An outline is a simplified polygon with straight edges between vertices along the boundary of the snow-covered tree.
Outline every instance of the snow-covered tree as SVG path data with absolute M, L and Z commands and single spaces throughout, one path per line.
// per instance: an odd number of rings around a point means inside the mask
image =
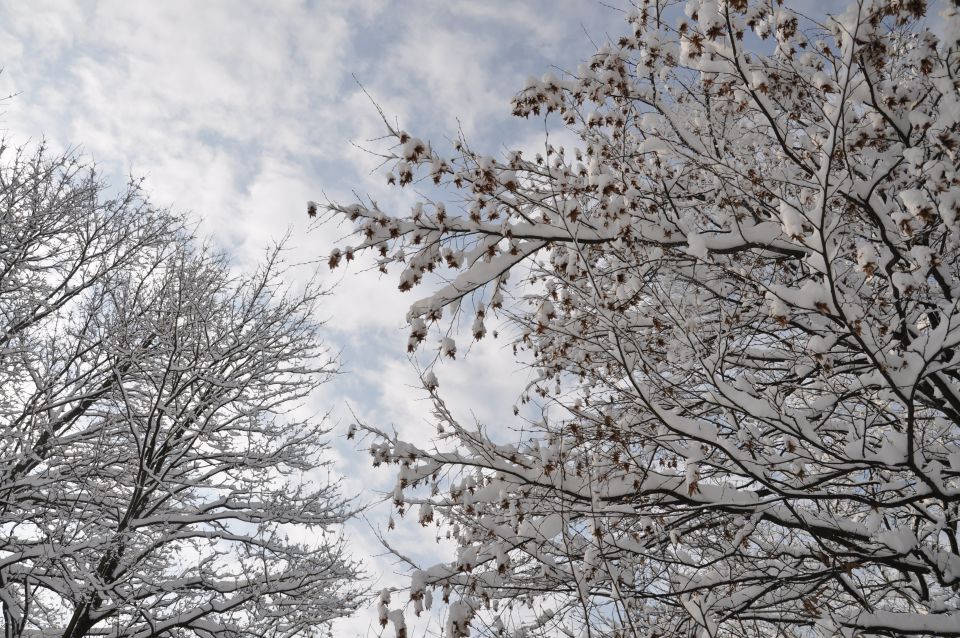
M 324 430 L 321 419 L 302 420 L 293 413 L 312 390 L 335 371 L 310 316 L 322 292 L 315 286 L 299 292 L 281 286 L 278 250 L 251 276 L 233 276 L 225 259 L 194 239 L 179 217 L 149 205 L 134 185 L 111 197 L 92 169 L 73 158 L 6 148 L 0 150 L 0 564 L 0 603 L 4 636 L 319 636 L 328 621 L 354 608 L 356 565 L 345 555 L 336 529 L 350 510 L 331 481 L 309 475 L 323 468 Z
M 578 142 L 495 158 L 475 153 L 463 139 L 451 155 L 387 124 L 396 145 L 389 153 L 387 181 L 426 192 L 409 214 L 390 214 L 373 203 L 327 204 L 334 216 L 353 220 L 360 242 L 332 252 L 330 266 L 364 251 L 378 252 L 381 269 L 400 266 L 400 290 L 444 279 L 408 311 L 410 351 L 439 345 L 438 357 L 457 353 L 456 338 L 490 338 L 495 314 L 513 323 L 514 348 L 526 352 L 536 374 L 525 397 L 544 405 L 544 418 L 488 429 L 457 422 L 442 403 L 442 371 L 423 371 L 442 431 L 432 447 L 418 447 L 366 424 L 374 464 L 396 464 L 395 507 L 424 524 L 436 523 L 458 546 L 456 557 L 413 570 L 409 595 L 380 604 L 385 625 L 405 605 L 418 614 L 437 595 L 449 602 L 447 635 L 562 636 L 960 636 L 960 41 L 960 16 L 955 4 L 900 0 L 860 0 L 841 14 L 814 19 L 771 0 L 641 0 L 627 18 L 628 30 L 569 75 L 532 80 L 514 100 L 515 115 L 559 118 Z

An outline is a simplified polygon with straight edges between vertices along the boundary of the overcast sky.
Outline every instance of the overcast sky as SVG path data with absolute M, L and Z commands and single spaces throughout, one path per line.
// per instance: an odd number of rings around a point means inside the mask
M 372 195 L 387 210 L 409 203 L 385 188 L 375 158 L 356 147 L 384 133 L 376 111 L 352 76 L 359 80 L 390 117 L 421 138 L 443 142 L 461 128 L 476 149 L 494 154 L 507 146 L 529 146 L 542 138 L 543 122 L 512 119 L 508 102 L 527 76 L 576 67 L 603 40 L 622 31 L 621 3 L 565 0 L 447 2 L 440 1 L 184 2 L 0 1 L 0 93 L 13 96 L 3 104 L 0 126 L 10 143 L 46 140 L 53 150 L 74 149 L 95 160 L 108 181 L 119 185 L 130 175 L 142 178 L 154 203 L 191 214 L 240 267 L 253 263 L 270 243 L 292 233 L 291 262 L 322 258 L 346 229 L 327 226 L 307 232 L 306 200 L 353 200 L 353 192 Z M 419 441 L 429 438 L 428 410 L 405 352 L 404 313 L 412 298 L 396 291 L 396 281 L 354 271 L 326 279 L 338 284 L 323 313 L 329 318 L 327 338 L 347 371 L 316 397 L 316 409 L 331 409 L 342 426 L 334 432 L 335 460 L 348 494 L 370 485 L 385 487 L 390 477 L 371 470 L 366 457 L 341 438 L 349 417 L 347 403 L 361 417 Z M 506 420 L 525 378 L 498 344 L 489 339 L 441 376 L 445 394 L 462 417 L 495 424 Z M 380 552 L 363 522 L 349 529 L 354 550 L 360 554 Z M 366 635 L 371 617 L 369 613 L 338 624 L 335 635 Z M 394 534 L 398 546 L 423 549 L 422 532 L 403 524 Z M 393 578 L 389 560 L 368 559 L 368 571 L 383 584 Z M 385 525 L 385 515 L 373 512 L 370 524 Z

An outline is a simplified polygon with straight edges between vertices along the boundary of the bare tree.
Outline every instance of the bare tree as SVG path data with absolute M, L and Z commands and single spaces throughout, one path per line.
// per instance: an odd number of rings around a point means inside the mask
M 295 413 L 311 391 L 335 372 L 311 315 L 323 292 L 314 285 L 299 293 L 280 285 L 279 247 L 253 275 L 232 275 L 225 259 L 194 239 L 178 217 L 148 205 L 134 184 L 110 199 L 94 171 L 73 158 L 3 148 L 0 152 L 0 528 L 0 602 L 5 636 L 275 636 L 318 635 L 329 621 L 354 609 L 356 565 L 345 556 L 336 530 L 350 509 L 332 482 L 323 477 L 324 419 L 300 419 Z
M 466 637 L 471 629 L 511 636 L 960 636 L 960 293 L 960 15 L 950 2 L 928 17 L 925 2 L 860 1 L 838 16 L 813 19 L 774 2 L 740 0 L 672 2 L 644 0 L 628 16 L 629 32 L 603 47 L 573 75 L 533 81 L 514 101 L 517 116 L 556 113 L 580 138 L 579 144 L 527 157 L 516 151 L 501 159 L 474 153 L 462 139 L 454 157 L 442 157 L 431 145 L 385 123 L 394 139 L 387 179 L 400 187 L 431 178 L 438 186 L 407 215 L 390 215 L 374 204 L 328 205 L 329 212 L 355 222 L 361 242 L 331 254 L 331 266 L 361 251 L 378 251 L 380 268 L 402 265 L 399 288 L 407 291 L 440 272 L 448 281 L 409 309 L 411 352 L 437 335 L 440 356 L 456 354 L 456 326 L 466 323 L 477 340 L 496 312 L 516 325 L 514 348 L 530 351 L 537 375 L 527 394 L 545 406 L 544 419 L 522 423 L 516 436 L 456 422 L 440 398 L 436 371 L 424 372 L 442 430 L 434 448 L 418 447 L 367 425 L 374 464 L 397 464 L 395 506 L 445 528 L 459 546 L 455 558 L 413 570 L 408 605 L 418 614 L 438 590 L 449 604 L 447 635 Z M 384 595 L 381 619 L 403 624 Z

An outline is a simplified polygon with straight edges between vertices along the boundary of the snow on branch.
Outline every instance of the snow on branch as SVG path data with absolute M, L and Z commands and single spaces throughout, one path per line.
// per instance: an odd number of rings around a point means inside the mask
M 573 73 L 530 81 L 513 102 L 518 117 L 557 116 L 579 136 L 578 144 L 499 158 L 480 155 L 461 139 L 452 158 L 392 127 L 397 188 L 429 178 L 439 194 L 398 215 L 359 205 L 328 204 L 335 217 L 354 222 L 358 240 L 346 254 L 373 252 L 384 271 L 399 267 L 399 290 L 429 289 L 409 312 L 411 350 L 433 333 L 448 340 L 473 312 L 472 337 L 485 336 L 484 322 L 496 313 L 516 326 L 516 350 L 529 353 L 539 374 L 529 393 L 552 406 L 550 420 L 525 424 L 512 444 L 457 423 L 445 408 L 434 372 L 424 375 L 443 429 L 434 449 L 418 449 L 370 427 L 373 462 L 398 467 L 397 509 L 418 508 L 422 525 L 438 525 L 457 545 L 456 555 L 415 572 L 416 597 L 437 589 L 451 605 L 446 635 L 694 636 L 957 636 L 960 607 L 960 171 L 960 16 L 951 2 L 929 10 L 924 2 L 869 1 L 817 22 L 775 2 L 688 0 L 682 12 L 670 2 L 644 0 L 630 12 L 624 34 L 601 48 Z
M 192 237 L 182 218 L 150 205 L 134 183 L 111 200 L 91 169 L 73 158 L 2 147 L 0 151 L 0 605 L 6 636 L 194 636 L 289 635 L 312 633 L 356 607 L 356 564 L 346 556 L 336 531 L 350 511 L 334 484 L 311 485 L 306 475 L 323 466 L 324 422 L 295 418 L 294 408 L 335 371 L 311 317 L 323 293 L 315 284 L 298 293 L 283 286 L 279 246 L 255 273 L 234 276 L 223 258 Z

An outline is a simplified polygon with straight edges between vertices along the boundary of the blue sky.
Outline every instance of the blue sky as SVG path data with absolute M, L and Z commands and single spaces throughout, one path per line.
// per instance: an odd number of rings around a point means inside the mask
M 253 264 L 268 244 L 291 232 L 290 262 L 322 258 L 346 229 L 328 226 L 307 230 L 306 200 L 353 200 L 354 192 L 375 197 L 386 210 L 407 207 L 410 199 L 386 188 L 376 159 L 356 147 L 384 133 L 376 111 L 353 79 L 354 74 L 391 118 L 419 137 L 440 142 L 455 136 L 459 126 L 476 149 L 494 153 L 508 146 L 528 146 L 542 140 L 543 122 L 514 120 L 508 102 L 527 76 L 576 67 L 608 35 L 621 33 L 621 12 L 594 1 L 387 2 L 382 0 L 292 2 L 0 1 L 0 94 L 13 96 L 3 104 L 0 128 L 11 143 L 46 140 L 53 150 L 75 149 L 97 162 L 106 180 L 119 185 L 130 175 L 145 178 L 145 188 L 156 204 L 194 215 L 204 233 L 232 255 L 239 268 Z M 335 468 L 343 475 L 345 493 L 390 485 L 390 476 L 370 469 L 367 457 L 342 439 L 350 405 L 363 419 L 398 430 L 405 437 L 426 442 L 434 429 L 405 350 L 404 313 L 414 298 L 397 292 L 395 280 L 355 270 L 325 279 L 338 284 L 323 312 L 329 318 L 327 339 L 348 371 L 316 396 L 314 409 L 331 411 L 342 424 L 334 439 Z M 463 418 L 505 423 L 525 378 L 499 344 L 487 338 L 462 361 L 446 365 L 441 380 L 446 398 Z M 433 535 L 403 523 L 392 537 L 398 545 L 420 552 Z M 349 529 L 354 549 L 361 554 L 381 552 L 362 521 Z M 336 635 L 365 635 L 372 616 L 368 613 L 338 624 Z M 380 584 L 394 581 L 390 560 L 372 558 L 367 567 Z M 385 525 L 386 513 L 372 512 L 370 523 Z M 295 276 L 308 277 L 311 267 L 302 267 Z

